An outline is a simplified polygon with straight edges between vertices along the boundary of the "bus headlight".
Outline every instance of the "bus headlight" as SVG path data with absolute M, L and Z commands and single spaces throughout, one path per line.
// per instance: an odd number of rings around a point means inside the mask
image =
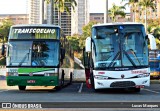
M 138 78 L 148 77 L 150 75 L 147 73 L 143 74 L 138 75 Z
M 96 79 L 103 80 L 107 80 L 109 78 L 107 76 L 103 76 L 95 75 L 94 78 Z
M 58 74 L 56 73 L 44 73 L 44 76 L 56 76 Z
M 50 76 L 49 73 L 45 73 L 44 76 Z
M 18 76 L 18 72 L 9 72 L 8 75 L 11 76 Z

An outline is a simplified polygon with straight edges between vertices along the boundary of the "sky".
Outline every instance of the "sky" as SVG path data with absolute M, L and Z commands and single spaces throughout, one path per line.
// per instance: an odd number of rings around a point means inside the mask
M 0 0 L 0 14 L 27 14 L 27 0 Z M 92 13 L 103 13 L 105 9 L 105 0 L 89 0 L 89 12 Z M 110 9 L 113 3 L 117 4 L 115 5 L 120 5 L 121 1 L 122 0 L 108 0 L 109 6 Z

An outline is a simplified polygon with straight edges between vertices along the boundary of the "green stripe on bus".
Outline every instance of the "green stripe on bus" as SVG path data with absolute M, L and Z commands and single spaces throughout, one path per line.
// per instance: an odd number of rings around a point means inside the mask
M 52 70 L 56 70 L 52 68 L 19 68 L 18 71 L 18 73 L 29 73 L 33 72 L 31 73 L 38 72 L 47 71 Z

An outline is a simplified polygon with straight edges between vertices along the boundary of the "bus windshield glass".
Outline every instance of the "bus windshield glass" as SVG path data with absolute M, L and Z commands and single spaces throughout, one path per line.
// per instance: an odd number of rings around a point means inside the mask
M 59 35 L 59 30 L 56 26 L 56 28 L 50 27 L 13 27 L 11 30 L 10 34 L 9 39 L 59 39 L 58 36 L 59 38 L 58 33 Z
M 108 67 L 106 68 L 115 67 L 125 67 L 132 66 L 130 67 L 144 66 L 148 65 L 148 55 L 147 57 L 148 52 L 147 43 L 147 39 L 145 39 L 145 35 L 144 28 L 142 25 L 115 25 L 113 26 L 100 26 L 94 27 L 92 32 L 93 46 L 92 44 L 93 49 L 94 49 L 92 53 L 93 57 L 94 66 L 97 67 Z
M 8 53 L 7 62 L 7 66 L 31 66 L 35 67 L 40 66 L 58 66 L 59 62 L 58 63 L 59 59 L 59 41 L 10 41 L 8 45 Z

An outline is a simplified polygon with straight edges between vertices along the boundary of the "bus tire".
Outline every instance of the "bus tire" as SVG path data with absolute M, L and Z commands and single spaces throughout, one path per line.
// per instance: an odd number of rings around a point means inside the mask
M 134 88 L 135 93 L 136 92 L 140 92 L 140 88 Z
M 94 88 L 95 90 L 94 85 L 94 80 L 93 73 L 91 73 L 90 77 L 91 81 L 91 85 L 93 89 Z
M 19 90 L 25 90 L 26 88 L 26 86 L 18 86 Z
M 60 91 L 62 87 L 60 86 L 55 86 L 54 89 L 58 91 L 59 89 Z
M 73 74 L 74 73 L 70 72 L 70 80 L 69 84 L 72 84 L 73 78 Z
M 64 74 L 65 76 L 64 70 L 62 70 L 61 81 L 61 86 L 64 86 Z

